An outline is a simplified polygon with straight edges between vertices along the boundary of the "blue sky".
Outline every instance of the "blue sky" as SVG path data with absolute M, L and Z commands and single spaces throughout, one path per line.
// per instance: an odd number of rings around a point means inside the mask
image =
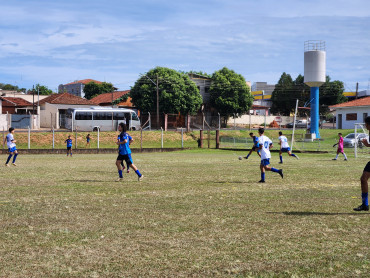
M 162 66 L 184 71 L 196 70 L 211 73 L 225 66 L 243 75 L 250 82 L 265 81 L 274 85 L 283 72 L 290 73 L 293 78 L 303 73 L 304 42 L 308 40 L 322 40 L 326 41 L 327 61 L 327 74 L 334 80 L 344 81 L 346 90 L 354 90 L 358 81 L 360 90 L 367 89 L 370 83 L 370 0 L 322 0 L 258 0 L 214 0 L 194 1 L 104 0 L 67 0 L 61 1 L 39 0 L 0 1 L 0 83 L 7 83 L 27 88 L 39 83 L 55 91 L 59 84 L 64 84 L 77 80 L 90 78 L 113 83 L 119 89 L 129 89 L 140 75 L 157 66 Z

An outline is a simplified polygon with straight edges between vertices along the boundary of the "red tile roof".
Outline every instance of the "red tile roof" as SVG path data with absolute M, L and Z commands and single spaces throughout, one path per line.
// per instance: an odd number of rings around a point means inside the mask
M 1 97 L 0 99 L 2 99 L 2 100 L 10 103 L 10 105 L 17 106 L 32 106 L 32 103 L 31 103 L 27 101 L 22 98 L 16 97 Z
M 106 94 L 101 94 L 91 99 L 91 100 L 94 104 L 98 105 L 106 103 L 112 103 L 112 93 L 104 93 Z M 113 101 L 117 99 L 130 92 L 130 90 L 125 90 L 127 91 L 114 91 L 113 94 Z
M 86 85 L 87 84 L 91 82 L 94 82 L 98 84 L 101 84 L 102 82 L 91 79 L 83 79 L 85 80 L 81 80 L 75 81 L 64 85 L 79 84 L 81 83 Z
M 60 94 L 53 94 L 48 97 L 39 101 L 40 105 L 45 104 L 43 103 L 57 104 L 61 104 L 80 105 L 95 105 L 94 103 L 89 100 L 67 93 L 64 93 Z
M 329 107 L 332 108 L 338 108 L 347 107 L 364 106 L 370 106 L 370 96 L 368 97 L 361 98 L 351 101 L 350 101 L 343 103 L 331 106 Z

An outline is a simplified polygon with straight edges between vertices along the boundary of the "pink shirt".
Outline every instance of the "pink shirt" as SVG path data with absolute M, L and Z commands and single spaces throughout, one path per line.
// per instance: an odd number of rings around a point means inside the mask
M 343 149 L 344 145 L 343 147 L 344 142 L 343 137 L 340 137 L 339 140 L 338 145 L 338 149 Z

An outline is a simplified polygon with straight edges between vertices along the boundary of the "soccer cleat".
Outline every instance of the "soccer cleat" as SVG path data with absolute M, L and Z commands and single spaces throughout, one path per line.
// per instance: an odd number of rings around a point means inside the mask
M 16 163 L 12 163 L 13 166 L 17 166 Z
M 6 167 L 9 167 L 9 164 L 5 164 Z
M 127 169 L 127 173 L 130 173 L 130 171 L 131 170 Z
M 279 164 L 283 164 L 283 162 L 279 162 Z
M 248 159 L 247 155 L 246 157 L 242 157 L 245 159 Z
M 355 211 L 369 211 L 369 205 L 365 205 L 363 204 L 358 207 L 353 209 Z
M 296 154 L 295 157 L 298 161 L 299 159 L 299 158 Z
M 123 181 L 123 178 L 118 178 L 116 181 L 116 182 L 120 182 Z
M 265 180 L 261 180 L 259 181 L 257 182 L 259 183 L 265 183 Z
M 283 179 L 284 174 L 283 176 L 283 169 L 279 169 L 278 174 L 279 172 L 279 174 Z
M 138 176 L 138 180 L 139 182 L 143 180 L 143 175 L 139 176 L 141 177 Z
M 331 160 L 338 160 L 335 158 L 333 159 Z
M 344 159 L 344 161 L 348 161 L 348 159 Z

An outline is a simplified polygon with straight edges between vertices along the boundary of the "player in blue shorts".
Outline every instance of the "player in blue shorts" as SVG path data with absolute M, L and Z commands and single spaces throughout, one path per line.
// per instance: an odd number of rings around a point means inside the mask
M 358 207 L 353 209 L 356 211 L 369 211 L 368 192 L 368 181 L 370 177 L 370 160 L 365 167 L 362 174 L 361 179 L 361 188 L 362 194 L 361 193 L 362 200 L 362 204 Z M 369 132 L 369 139 L 363 139 L 362 142 L 366 147 L 370 147 L 370 116 L 365 117 L 365 125 L 367 129 Z
M 253 144 L 254 144 L 248 155 L 245 157 L 243 158 L 248 159 L 252 152 L 255 151 L 256 151 L 259 156 L 261 157 L 259 146 L 258 139 L 260 139 L 251 132 L 249 135 L 250 135 L 250 136 L 253 140 Z
M 65 140 L 66 145 L 67 149 L 67 158 L 69 154 L 72 158 L 72 140 L 70 135 L 69 135 L 67 140 Z
M 17 166 L 15 163 L 16 159 L 18 155 L 18 152 L 16 148 L 16 141 L 14 138 L 14 128 L 10 126 L 8 135 L 4 138 L 4 144 L 7 143 L 7 144 L 9 155 L 5 164 L 5 166 L 9 166 L 8 164 L 13 155 L 14 155 L 12 163 L 13 166 Z
M 259 138 L 259 147 L 261 151 L 261 162 L 260 166 L 261 174 L 261 178 L 260 183 L 264 183 L 265 181 L 265 171 L 270 171 L 278 173 L 283 179 L 283 171 L 282 169 L 278 169 L 271 167 L 269 167 L 271 155 L 270 150 L 273 147 L 272 142 L 267 136 L 264 136 L 264 128 L 259 128 L 258 132 L 259 132 L 260 137 Z
M 296 157 L 294 158 L 299 159 L 299 157 L 291 152 L 288 142 L 288 140 L 286 136 L 285 137 L 281 131 L 279 131 L 279 139 L 278 137 L 280 148 L 279 156 L 280 158 L 280 162 L 278 163 L 282 164 L 283 162 L 282 153 L 284 152 L 286 152 L 290 155 L 288 156 Z
M 86 139 L 86 148 L 90 148 L 90 144 L 91 138 L 90 134 L 87 134 Z
M 127 134 L 128 136 L 129 144 L 130 146 L 133 141 L 133 138 L 128 134 Z M 124 165 L 124 162 L 123 161 L 121 162 L 122 170 L 125 170 L 126 168 Z M 127 173 L 129 173 L 130 172 L 129 168 L 130 168 L 127 162 L 126 162 L 127 169 Z M 121 141 L 120 140 L 120 134 L 117 138 L 117 142 Z M 129 155 L 130 157 L 131 160 L 131 154 Z M 119 148 L 118 151 L 119 153 Z
M 129 145 L 129 135 L 126 133 L 127 129 L 126 125 L 124 123 L 120 123 L 118 127 L 119 131 L 121 132 L 119 136 L 119 141 L 117 141 L 117 145 L 119 146 L 119 154 L 116 161 L 116 165 L 118 170 L 119 175 L 119 179 L 117 181 L 123 181 L 122 164 L 121 166 L 122 161 L 126 161 L 127 165 L 133 169 L 138 176 L 138 181 L 140 181 L 143 179 L 143 175 L 141 174 L 137 168 L 133 163 L 131 156 L 131 151 Z

